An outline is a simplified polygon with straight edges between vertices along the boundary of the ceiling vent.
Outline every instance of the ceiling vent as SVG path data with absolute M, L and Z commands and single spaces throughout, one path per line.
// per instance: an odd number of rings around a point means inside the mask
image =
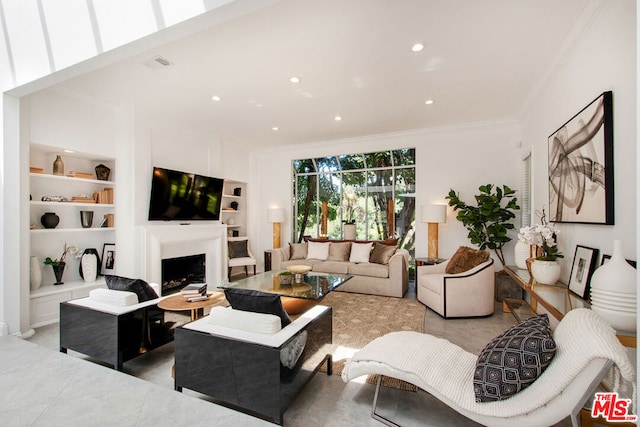
M 169 67 L 175 65 L 171 61 L 161 56 L 156 56 L 146 62 L 145 63 L 146 66 L 152 69 L 159 69 Z

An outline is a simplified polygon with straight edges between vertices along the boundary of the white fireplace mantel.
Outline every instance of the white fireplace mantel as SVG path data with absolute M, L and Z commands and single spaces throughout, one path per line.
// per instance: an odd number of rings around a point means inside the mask
M 226 225 L 206 223 L 207 224 L 163 225 L 150 225 L 142 227 L 143 254 L 142 254 L 145 278 L 149 282 L 161 284 L 162 277 L 162 260 L 165 259 L 200 254 L 204 253 L 206 257 L 205 261 L 206 265 L 205 270 L 206 278 L 209 289 L 214 289 L 226 282 L 227 246 L 227 230 Z

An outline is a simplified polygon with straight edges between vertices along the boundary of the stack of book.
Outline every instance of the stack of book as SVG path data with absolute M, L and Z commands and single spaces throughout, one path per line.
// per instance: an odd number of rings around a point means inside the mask
M 93 198 L 86 196 L 73 196 L 71 200 L 72 202 L 79 203 L 95 203 L 95 201 Z
M 186 300 L 190 302 L 208 300 L 207 289 L 207 283 L 194 283 L 186 286 L 180 291 L 182 295 Z
M 94 179 L 94 178 L 93 174 L 85 172 L 75 171 L 71 171 L 66 175 L 69 177 L 81 178 L 88 179 Z
M 93 197 L 96 203 L 101 204 L 113 204 L 114 202 L 114 193 L 113 188 L 105 188 L 105 189 L 98 191 L 93 192 Z

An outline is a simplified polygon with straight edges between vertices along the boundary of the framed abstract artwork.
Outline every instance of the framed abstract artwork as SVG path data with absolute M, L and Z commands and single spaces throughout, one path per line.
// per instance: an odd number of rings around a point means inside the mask
M 605 254 L 603 254 L 601 262 L 601 265 L 603 265 L 611 259 L 611 255 Z M 635 268 L 637 268 L 637 264 L 636 261 L 632 260 L 626 259 L 626 262 L 630 265 Z
M 548 173 L 550 222 L 559 222 L 614 225 L 614 182 L 613 159 L 613 118 L 612 91 L 603 93 L 552 134 L 548 139 Z
M 569 281 L 568 289 L 584 299 L 588 299 L 590 284 L 591 277 L 594 271 L 599 251 L 598 249 L 590 248 L 585 246 L 577 245 L 576 248 L 570 276 Z

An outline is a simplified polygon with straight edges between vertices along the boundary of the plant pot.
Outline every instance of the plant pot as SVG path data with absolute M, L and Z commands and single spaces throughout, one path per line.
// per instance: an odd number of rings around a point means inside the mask
M 62 278 L 66 264 L 66 263 L 62 262 L 62 263 L 56 265 L 52 265 L 56 281 L 53 285 L 59 285 L 63 284 Z
M 355 240 L 356 238 L 356 225 L 354 224 L 344 224 L 343 231 L 343 235 L 345 240 Z
M 560 278 L 561 272 L 561 265 L 556 261 L 550 261 L 534 260 L 531 266 L 531 273 L 536 282 L 540 284 L 553 285 L 557 283 Z

